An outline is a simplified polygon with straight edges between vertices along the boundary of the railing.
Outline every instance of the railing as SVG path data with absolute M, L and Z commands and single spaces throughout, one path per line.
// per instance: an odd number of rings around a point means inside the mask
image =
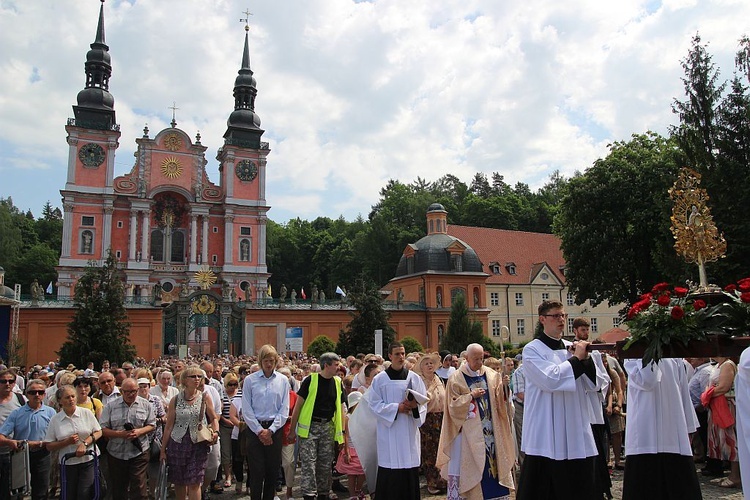
M 109 127 L 103 126 L 99 123 L 85 120 L 78 120 L 78 121 L 74 118 L 68 118 L 67 125 L 90 129 L 103 130 L 120 131 L 120 124 L 113 124 Z

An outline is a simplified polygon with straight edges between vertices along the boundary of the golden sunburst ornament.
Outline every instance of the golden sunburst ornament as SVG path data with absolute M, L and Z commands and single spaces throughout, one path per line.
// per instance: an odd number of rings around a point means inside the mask
M 174 179 L 179 177 L 183 170 L 180 162 L 178 158 L 171 156 L 164 159 L 161 165 L 161 171 L 164 176 L 170 179 Z
M 182 144 L 181 140 L 177 134 L 172 133 L 172 134 L 167 135 L 164 141 L 164 147 L 169 150 L 174 152 L 181 148 Z
M 203 290 L 209 289 L 212 285 L 216 283 L 217 278 L 213 271 L 212 272 L 208 266 L 202 266 L 194 276 L 195 281 L 200 285 Z

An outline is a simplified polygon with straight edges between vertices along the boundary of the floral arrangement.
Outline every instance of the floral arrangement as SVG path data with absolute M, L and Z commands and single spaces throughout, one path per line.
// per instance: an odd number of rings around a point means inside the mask
M 750 277 L 728 285 L 721 291 L 711 296 L 712 305 L 707 303 L 705 294 L 690 294 L 688 288 L 674 287 L 667 283 L 658 283 L 628 310 L 626 323 L 631 336 L 624 349 L 628 349 L 634 342 L 644 341 L 646 345 L 643 360 L 645 364 L 652 360 L 657 361 L 663 357 L 663 347 L 677 341 L 686 346 L 692 340 L 706 340 L 706 334 L 722 334 L 732 336 L 740 336 L 750 334 Z
M 692 340 L 701 340 L 705 339 L 707 318 L 711 317 L 712 311 L 704 299 L 688 297 L 688 288 L 673 287 L 667 283 L 659 283 L 648 293 L 644 294 L 628 311 L 626 323 L 631 336 L 624 349 L 628 349 L 634 342 L 643 340 L 647 344 L 643 359 L 644 365 L 652 360 L 657 361 L 663 357 L 663 347 L 677 340 L 685 345 Z

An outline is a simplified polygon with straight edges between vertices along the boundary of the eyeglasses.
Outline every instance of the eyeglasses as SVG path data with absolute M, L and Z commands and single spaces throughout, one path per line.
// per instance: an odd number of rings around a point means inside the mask
M 191 375 L 187 376 L 187 378 L 200 379 L 204 378 L 203 377 L 202 375 L 198 374 L 194 375 Z
M 128 394 L 129 395 L 137 393 L 139 391 L 136 389 L 134 390 L 122 390 L 120 391 L 124 394 Z
M 229 387 L 236 386 L 240 385 L 237 383 L 227 383 L 226 385 Z
M 370 359 L 372 360 L 368 360 L 367 363 L 371 364 L 379 362 L 375 359 Z
M 38 396 L 46 394 L 44 390 L 29 390 L 25 392 L 28 395 L 34 395 Z
M 11 379 L 0 379 L 0 384 L 15 384 L 16 381 Z
M 547 314 L 541 315 L 545 317 L 550 317 L 556 319 L 565 319 L 569 316 L 568 315 L 567 313 L 558 313 L 554 314 Z

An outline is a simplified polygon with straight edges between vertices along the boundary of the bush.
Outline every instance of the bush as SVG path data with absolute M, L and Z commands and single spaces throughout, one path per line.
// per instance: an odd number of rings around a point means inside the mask
M 406 353 L 424 352 L 424 348 L 419 341 L 414 338 L 410 336 L 406 336 L 400 341 L 403 345 Z
M 336 344 L 328 337 L 324 335 L 319 335 L 308 345 L 307 349 L 307 353 L 311 356 L 318 358 L 324 353 L 329 352 L 334 352 L 336 348 Z

